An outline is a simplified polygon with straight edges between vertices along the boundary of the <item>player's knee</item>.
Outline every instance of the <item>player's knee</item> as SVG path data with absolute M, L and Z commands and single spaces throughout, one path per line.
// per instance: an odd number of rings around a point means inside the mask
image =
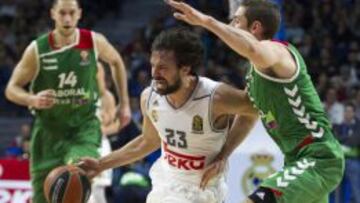
M 247 199 L 252 201 L 247 201 L 244 203 L 276 203 L 276 200 L 274 194 L 271 189 L 263 187 L 260 187 L 253 193 Z
M 244 202 L 241 203 L 254 203 L 251 199 L 247 198 Z

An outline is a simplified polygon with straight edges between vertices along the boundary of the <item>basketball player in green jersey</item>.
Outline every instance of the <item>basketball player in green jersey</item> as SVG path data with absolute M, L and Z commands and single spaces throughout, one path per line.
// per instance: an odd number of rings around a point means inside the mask
M 20 61 L 17 65 L 8 84 L 6 91 L 7 98 L 17 104 L 27 106 L 35 111 L 35 120 L 32 132 L 31 151 L 31 175 L 34 194 L 33 203 L 46 203 L 43 192 L 43 182 L 49 172 L 55 167 L 77 161 L 80 157 L 87 156 L 97 157 L 101 138 L 100 124 L 98 119 L 95 115 L 97 101 L 100 93 L 97 82 L 97 59 L 108 63 L 112 68 L 112 74 L 116 84 L 120 100 L 119 111 L 120 122 L 124 125 L 128 123 L 131 115 L 129 106 L 126 71 L 121 57 L 103 35 L 87 30 L 76 28 L 81 16 L 81 10 L 79 4 L 76 0 L 54 0 L 51 10 L 51 17 L 55 23 L 55 29 L 33 41 L 26 49 Z M 29 92 L 25 90 L 25 86 L 32 81 Z
M 278 29 L 280 21 L 280 12 L 276 5 L 266 0 L 243 0 L 236 12 L 230 25 L 219 22 L 212 17 L 199 12 L 185 3 L 177 2 L 173 0 L 166 0 L 168 4 L 177 10 L 173 15 L 178 19 L 193 25 L 201 26 L 215 34 L 240 55 L 248 59 L 251 65 L 246 78 L 248 96 L 258 111 L 262 121 L 268 133 L 277 144 L 286 157 L 283 169 L 262 182 L 260 186 L 245 202 L 266 203 L 278 202 L 293 203 L 323 203 L 328 202 L 328 195 L 338 184 L 342 178 L 344 167 L 343 153 L 331 130 L 331 126 L 326 116 L 321 102 L 308 73 L 306 65 L 302 57 L 296 48 L 287 42 L 279 42 L 271 40 Z M 242 138 L 228 139 L 219 161 L 215 165 L 214 169 L 208 169 L 215 171 L 222 159 L 226 159 L 234 148 L 241 142 Z M 206 172 L 204 176 L 210 176 Z

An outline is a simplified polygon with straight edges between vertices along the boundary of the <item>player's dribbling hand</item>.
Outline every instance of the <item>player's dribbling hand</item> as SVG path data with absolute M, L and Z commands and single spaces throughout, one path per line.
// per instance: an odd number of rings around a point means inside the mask
M 120 120 L 121 129 L 129 124 L 131 120 L 131 113 L 130 106 L 128 105 L 122 105 L 124 106 L 119 106 L 118 109 L 118 113 Z
M 82 157 L 77 165 L 79 167 L 85 171 L 86 175 L 89 179 L 91 179 L 98 175 L 100 172 L 101 174 L 100 164 L 99 160 L 95 158 L 89 157 Z
M 187 4 L 182 2 L 178 2 L 174 0 L 164 0 L 166 3 L 172 7 L 177 10 L 174 14 L 174 17 L 179 20 L 186 22 L 189 24 L 194 25 L 203 25 L 206 21 L 210 19 L 210 16 L 204 14 L 193 8 Z
M 216 160 L 208 166 L 203 175 L 201 180 L 200 187 L 200 188 L 204 190 L 211 179 L 215 178 L 217 176 L 223 172 L 225 168 L 226 164 L 226 160 L 222 159 L 218 159 Z
M 55 90 L 51 89 L 47 89 L 39 92 L 36 94 L 29 97 L 30 108 L 31 107 L 37 109 L 48 109 L 52 107 L 55 103 L 56 96 L 55 94 Z

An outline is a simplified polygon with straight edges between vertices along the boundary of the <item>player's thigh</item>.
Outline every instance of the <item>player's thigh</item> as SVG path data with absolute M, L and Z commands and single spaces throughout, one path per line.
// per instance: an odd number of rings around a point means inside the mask
M 30 167 L 31 172 L 49 170 L 58 166 L 62 164 L 62 158 L 67 150 L 63 147 L 66 146 L 66 139 L 62 136 L 56 132 L 48 129 L 44 126 L 34 124 L 36 125 L 33 126 L 30 150 L 31 157 L 30 162 L 31 162 Z
M 49 172 L 53 169 L 59 166 L 64 164 L 63 160 L 62 158 L 65 152 L 63 147 L 65 142 L 60 135 L 55 132 L 48 129 L 44 126 L 35 123 L 32 130 L 31 151 L 30 167 L 31 181 L 33 192 L 33 203 L 46 203 L 43 191 L 43 185 L 46 178 Z
M 67 164 L 72 164 L 78 162 L 81 157 L 92 157 L 97 158 L 99 157 L 99 153 L 97 149 L 97 145 L 95 145 L 91 143 L 78 143 L 76 144 L 72 144 L 67 152 L 64 158 L 64 162 Z
M 248 198 L 242 202 L 240 203 L 255 203 L 250 199 Z
M 44 194 L 44 189 L 43 185 L 48 173 L 51 171 L 43 171 L 39 172 L 35 172 L 31 174 L 31 181 L 33 193 L 32 203 L 45 203 L 47 202 L 45 197 Z
M 313 202 L 321 197 L 325 196 L 328 192 L 323 186 L 323 178 L 317 169 L 317 161 L 307 158 L 303 158 L 298 161 L 283 168 L 283 170 L 268 178 L 260 185 L 263 187 L 270 188 L 273 192 L 277 203 L 296 203 Z
M 80 158 L 85 156 L 92 157 L 99 157 L 99 153 L 98 148 L 100 147 L 101 139 L 101 134 L 100 127 L 97 121 L 89 121 L 88 123 L 78 129 L 73 135 L 74 136 L 72 140 L 67 147 L 67 152 L 64 158 L 64 163 L 69 164 L 77 162 Z
M 329 201 L 329 196 L 327 193 L 326 195 L 310 203 L 328 203 Z

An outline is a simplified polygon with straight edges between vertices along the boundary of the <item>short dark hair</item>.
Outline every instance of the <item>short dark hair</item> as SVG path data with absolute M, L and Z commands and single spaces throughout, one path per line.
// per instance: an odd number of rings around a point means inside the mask
M 53 7 L 61 0 L 53 0 L 52 4 L 52 8 Z M 80 7 L 80 0 L 73 0 L 76 1 L 79 7 Z
M 190 66 L 192 70 L 192 74 L 194 74 L 196 68 L 201 65 L 204 57 L 204 48 L 201 41 L 199 36 L 192 31 L 186 28 L 182 27 L 173 28 L 168 30 L 162 31 L 155 39 L 152 44 L 151 51 L 173 51 L 175 56 L 177 65 L 178 67 L 185 66 Z
M 241 4 L 245 9 L 245 18 L 246 16 L 248 22 L 248 26 L 249 26 L 255 21 L 259 21 L 264 29 L 263 37 L 266 39 L 270 39 L 274 37 L 279 28 L 281 19 L 280 12 L 280 10 L 277 4 L 268 0 L 244 0 Z

